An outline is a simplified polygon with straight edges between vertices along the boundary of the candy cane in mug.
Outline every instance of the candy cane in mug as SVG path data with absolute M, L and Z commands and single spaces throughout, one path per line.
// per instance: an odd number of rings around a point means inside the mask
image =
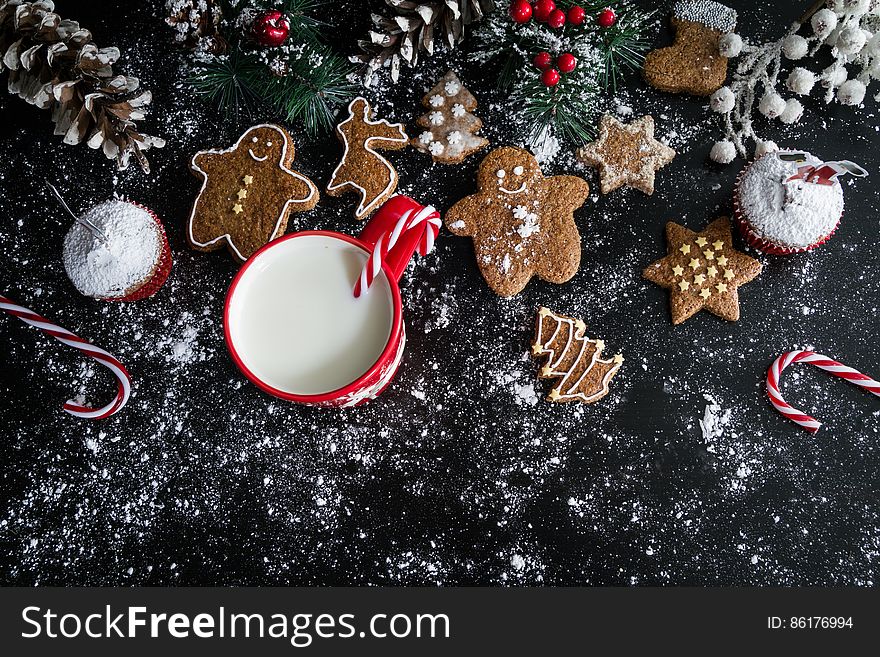
M 16 304 L 0 294 L 0 309 L 55 338 L 59 341 L 78 350 L 94 359 L 112 371 L 118 380 L 117 394 L 113 401 L 98 409 L 91 408 L 70 400 L 64 404 L 63 409 L 70 414 L 80 418 L 103 419 L 116 413 L 127 403 L 131 390 L 131 379 L 126 369 L 116 358 L 106 351 L 93 345 L 64 328 L 50 322 L 45 318 L 22 306 Z
M 766 382 L 767 392 L 772 405 L 782 414 L 811 433 L 816 433 L 821 425 L 817 420 L 794 408 L 783 399 L 779 390 L 779 378 L 782 371 L 793 363 L 802 362 L 808 363 L 833 375 L 844 379 L 867 390 L 875 395 L 880 396 L 880 383 L 856 370 L 831 359 L 826 356 L 810 351 L 793 351 L 780 355 L 769 369 Z
M 378 275 L 382 268 L 382 263 L 387 254 L 397 243 L 402 233 L 409 230 L 419 229 L 424 231 L 418 246 L 418 253 L 423 256 L 427 255 L 432 249 L 440 228 L 441 220 L 439 213 L 430 205 L 415 212 L 408 210 L 403 213 L 392 230 L 378 239 L 354 287 L 354 296 L 358 297 L 370 287 L 374 278 Z

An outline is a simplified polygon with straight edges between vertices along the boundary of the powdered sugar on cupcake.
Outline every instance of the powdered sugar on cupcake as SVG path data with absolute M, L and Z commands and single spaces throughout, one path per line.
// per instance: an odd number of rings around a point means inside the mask
M 82 225 L 76 222 L 65 237 L 63 249 L 63 259 L 66 272 L 75 286 L 82 294 L 98 298 L 123 297 L 148 280 L 157 267 L 162 252 L 162 238 L 155 220 L 149 212 L 131 203 L 118 200 L 109 200 L 94 207 L 84 215 L 107 237 L 106 244 Z
M 798 172 L 798 163 L 784 161 L 772 153 L 760 158 L 745 170 L 740 181 L 738 203 L 742 213 L 752 229 L 760 237 L 784 248 L 803 249 L 822 241 L 836 228 L 843 210 L 843 193 L 840 183 L 836 181 L 831 185 L 815 184 L 803 180 L 785 181 Z M 815 166 L 822 162 L 807 153 L 807 161 L 800 166 Z

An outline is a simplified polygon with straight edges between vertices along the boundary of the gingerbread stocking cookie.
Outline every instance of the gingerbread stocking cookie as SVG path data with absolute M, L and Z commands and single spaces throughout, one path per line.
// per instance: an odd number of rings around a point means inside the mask
M 319 197 L 318 188 L 306 177 L 290 169 L 295 151 L 292 139 L 284 128 L 269 123 L 250 128 L 230 149 L 200 151 L 191 159 L 192 172 L 204 180 L 189 219 L 187 231 L 189 244 L 196 250 L 213 251 L 225 245 L 236 258 L 243 261 L 265 244 L 284 233 L 290 213 L 309 210 L 317 204 Z
M 399 150 L 407 147 L 408 139 L 401 124 L 392 124 L 385 120 L 372 120 L 372 110 L 365 98 L 357 97 L 348 106 L 349 116 L 337 126 L 337 136 L 345 147 L 342 159 L 334 171 L 327 187 L 328 195 L 337 196 L 349 191 L 359 192 L 362 198 L 355 212 L 356 219 L 364 219 L 387 200 L 395 191 L 398 181 L 397 173 L 391 163 L 375 151 L 380 150 Z
M 478 174 L 478 193 L 460 200 L 445 215 L 445 224 L 454 235 L 473 237 L 478 266 L 485 280 L 496 294 L 507 298 L 519 293 L 534 275 L 548 282 L 562 283 L 572 278 L 579 268 L 581 251 L 580 238 L 572 213 L 586 201 L 589 191 L 588 182 L 573 176 L 544 177 L 534 155 L 522 149 L 504 146 L 490 152 L 481 163 Z
M 720 54 L 719 45 L 721 37 L 735 29 L 737 18 L 737 12 L 713 0 L 679 0 L 673 4 L 671 23 L 675 36 L 673 45 L 651 51 L 646 55 L 643 67 L 643 75 L 647 83 L 662 91 L 673 93 L 686 93 L 698 96 L 708 96 L 723 85 L 727 75 L 728 58 Z

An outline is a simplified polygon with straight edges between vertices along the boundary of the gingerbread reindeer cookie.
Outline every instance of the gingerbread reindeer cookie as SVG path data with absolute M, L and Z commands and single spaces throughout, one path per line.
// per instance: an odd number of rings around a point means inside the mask
M 548 282 L 562 283 L 572 278 L 579 268 L 581 251 L 580 238 L 572 213 L 586 201 L 589 191 L 588 182 L 573 176 L 544 177 L 534 155 L 520 148 L 502 147 L 490 152 L 481 163 L 478 174 L 478 193 L 460 200 L 445 215 L 445 224 L 454 235 L 472 237 L 478 265 L 485 280 L 496 294 L 507 298 L 519 293 L 534 275 Z
M 308 211 L 318 203 L 319 189 L 306 177 L 290 169 L 295 151 L 292 139 L 284 128 L 269 123 L 251 127 L 230 149 L 200 151 L 192 158 L 191 169 L 203 182 L 188 222 L 187 233 L 189 243 L 195 250 L 212 251 L 226 246 L 237 259 L 244 261 L 262 246 L 285 232 L 290 212 Z
M 385 120 L 372 120 L 372 110 L 365 98 L 357 97 L 348 106 L 349 116 L 337 126 L 337 136 L 344 146 L 343 156 L 333 173 L 327 188 L 328 195 L 337 196 L 349 191 L 359 192 L 362 198 L 355 212 L 356 219 L 364 219 L 387 200 L 395 191 L 398 181 L 397 172 L 389 161 L 379 154 L 377 150 L 399 150 L 407 147 L 408 139 L 401 124 L 392 124 Z

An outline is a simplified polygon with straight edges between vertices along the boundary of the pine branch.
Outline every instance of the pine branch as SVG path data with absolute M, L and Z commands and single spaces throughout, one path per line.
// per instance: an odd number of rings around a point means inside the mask
M 236 47 L 228 56 L 210 61 L 200 67 L 188 80 L 197 93 L 215 102 L 223 115 L 238 118 L 243 111 L 250 115 L 253 106 L 259 102 L 260 96 L 254 86 L 254 81 L 259 78 L 263 65 L 255 56 L 244 53 Z
M 582 144 L 592 139 L 594 135 L 592 127 L 596 112 L 595 106 L 598 89 L 585 80 L 573 81 L 563 81 L 549 93 L 538 76 L 533 80 L 519 87 L 510 99 L 513 106 L 518 107 L 523 120 L 529 127 L 529 143 L 538 146 L 551 131 L 556 134 L 576 144 Z
M 624 71 L 634 71 L 640 69 L 644 61 L 644 54 L 650 46 L 649 41 L 642 36 L 655 12 L 644 12 L 634 7 L 619 11 L 617 23 L 600 34 L 603 38 L 602 44 L 605 66 L 601 78 L 601 82 L 605 90 L 616 92 L 618 82 Z
M 243 112 L 249 114 L 258 105 L 265 106 L 288 122 L 300 122 L 311 136 L 332 128 L 335 114 L 356 92 L 356 86 L 348 80 L 355 69 L 347 60 L 327 44 L 323 31 L 327 24 L 313 16 L 327 4 L 324 0 L 263 0 L 257 3 L 235 3 L 228 0 L 218 0 L 224 13 L 223 34 L 228 43 L 228 54 L 208 58 L 197 63 L 190 81 L 196 92 L 214 101 L 224 116 L 237 118 Z M 285 45 L 274 48 L 262 48 L 253 42 L 246 27 L 262 9 L 277 9 L 285 13 L 291 26 Z
M 290 25 L 289 38 L 298 42 L 306 41 L 317 44 L 323 42 L 323 36 L 321 30 L 328 24 L 314 17 L 319 11 L 326 8 L 327 2 L 323 0 L 284 0 L 279 8 L 287 15 Z
M 535 21 L 520 25 L 513 22 L 505 12 L 496 12 L 477 32 L 477 60 L 485 62 L 497 62 L 500 67 L 497 78 L 499 89 L 510 94 L 510 108 L 530 130 L 529 139 L 533 147 L 541 144 L 552 132 L 578 145 L 592 138 L 599 92 L 615 92 L 624 72 L 641 68 L 644 52 L 649 45 L 641 36 L 652 14 L 618 3 L 616 24 L 610 28 L 601 28 L 590 18 L 578 27 L 570 24 L 560 30 L 555 30 Z M 577 66 L 573 73 L 563 74 L 557 86 L 547 87 L 542 83 L 540 74 L 531 63 L 534 56 L 543 50 L 555 57 L 567 52 L 576 56 Z M 557 5 L 564 10 L 576 4 L 584 7 L 589 17 L 609 6 L 607 0 L 588 2 L 568 0 L 558 0 Z
M 288 67 L 283 75 L 264 78 L 255 83 L 260 96 L 290 122 L 302 121 L 308 133 L 313 136 L 322 131 L 329 131 L 334 126 L 334 118 L 338 108 L 350 99 L 356 91 L 356 86 L 349 81 L 352 68 L 347 59 L 335 53 L 330 47 L 304 44 L 302 50 L 293 54 L 286 62 Z

